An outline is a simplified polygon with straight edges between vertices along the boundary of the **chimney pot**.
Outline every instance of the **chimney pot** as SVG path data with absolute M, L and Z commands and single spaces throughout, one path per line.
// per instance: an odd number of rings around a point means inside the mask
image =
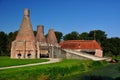
M 30 10 L 26 8 L 25 10 L 24 8 L 24 16 L 29 16 L 30 11 L 28 11 Z

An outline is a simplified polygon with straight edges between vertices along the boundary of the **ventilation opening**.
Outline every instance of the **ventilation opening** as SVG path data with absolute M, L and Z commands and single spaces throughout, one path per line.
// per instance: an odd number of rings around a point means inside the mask
M 49 54 L 40 54 L 40 58 L 49 58 Z
M 30 58 L 31 56 L 30 52 L 28 55 L 27 53 L 27 57 Z
M 81 52 L 93 55 L 95 55 L 95 51 L 81 51 Z
M 18 56 L 19 60 L 21 58 L 21 54 L 19 52 Z
M 88 54 L 95 55 L 95 52 L 87 52 Z

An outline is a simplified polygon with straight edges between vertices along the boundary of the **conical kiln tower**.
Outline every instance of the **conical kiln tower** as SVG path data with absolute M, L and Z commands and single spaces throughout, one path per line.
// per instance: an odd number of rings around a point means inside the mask
M 46 41 L 46 39 L 44 35 L 44 26 L 42 25 L 38 25 L 37 28 L 37 33 L 36 37 L 37 43 L 37 56 L 38 58 L 43 57 L 49 57 L 48 49 L 48 45 Z
M 49 46 L 54 45 L 54 46 L 58 45 L 57 40 L 55 33 L 53 29 L 49 29 L 47 39 L 47 44 L 48 42 Z
M 29 16 L 30 16 L 29 11 L 30 10 L 26 9 L 24 11 L 24 16 L 19 30 L 16 38 L 12 43 L 11 52 L 11 58 L 36 58 L 37 56 L 36 52 L 35 39 L 34 34 L 32 28 L 32 27 Z

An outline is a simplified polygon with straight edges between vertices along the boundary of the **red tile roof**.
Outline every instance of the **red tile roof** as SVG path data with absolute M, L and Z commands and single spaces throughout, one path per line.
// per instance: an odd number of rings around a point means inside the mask
M 69 40 L 61 42 L 59 44 L 61 48 L 66 49 L 103 49 L 101 47 L 96 40 Z

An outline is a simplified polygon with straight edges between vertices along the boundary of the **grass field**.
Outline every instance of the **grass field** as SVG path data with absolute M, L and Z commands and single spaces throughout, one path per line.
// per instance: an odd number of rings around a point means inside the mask
M 1 57 L 0 58 L 0 67 L 4 67 L 11 66 L 21 65 L 33 63 L 38 63 L 48 61 L 47 59 L 10 59 L 9 57 L 3 56 Z
M 43 65 L 34 66 L 28 67 L 16 68 L 12 69 L 0 70 L 0 80 L 120 80 L 120 63 L 111 64 L 105 61 L 97 61 L 85 60 L 69 59 L 63 59 L 61 62 L 49 64 Z M 3 57 L 2 57 L 0 61 L 5 60 L 3 59 L 9 60 L 9 58 Z M 19 61 L 14 62 L 16 63 Z M 25 62 L 27 62 L 26 60 Z
M 76 75 L 71 76 L 66 78 L 66 80 L 120 80 L 120 63 L 117 63 L 113 64 L 109 64 L 105 66 L 98 67 L 86 72 L 80 73 Z
M 65 59 L 60 62 L 58 63 L 55 63 L 43 65 L 34 66 L 30 67 L 16 68 L 14 69 L 0 70 L 0 80 L 71 80 L 69 79 L 73 80 L 76 76 L 74 75 L 80 75 L 80 74 L 88 72 L 94 70 L 94 69 L 102 67 L 106 65 L 107 63 L 105 61 L 97 62 L 89 60 L 83 60 L 69 59 L 67 60 Z M 80 78 L 78 79 L 77 77 L 76 80 L 79 80 Z

